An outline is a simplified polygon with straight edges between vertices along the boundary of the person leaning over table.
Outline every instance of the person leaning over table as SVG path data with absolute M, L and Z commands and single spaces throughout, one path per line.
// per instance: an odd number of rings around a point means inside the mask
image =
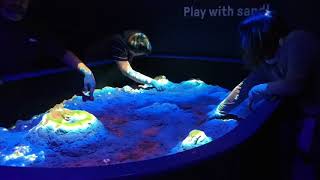
M 132 62 L 136 57 L 141 56 L 149 55 L 152 51 L 151 44 L 148 37 L 143 32 L 136 30 L 127 30 L 122 32 L 115 34 L 93 43 L 86 51 L 86 57 L 89 59 L 111 59 L 116 62 L 118 68 L 122 73 L 125 76 L 129 78 L 138 83 L 151 86 L 155 88 L 159 91 L 162 91 L 166 89 L 166 85 L 161 83 L 156 79 L 151 78 L 133 69 L 131 65 Z
M 83 75 L 84 91 L 89 93 L 89 100 L 93 100 L 93 94 L 96 84 L 94 76 L 91 70 L 72 52 L 61 47 L 52 37 L 46 36 L 33 30 L 25 19 L 28 9 L 30 1 L 28 0 L 0 0 L 0 74 L 0 79 L 1 77 L 14 74 L 27 72 L 35 66 L 36 66 L 40 59 L 47 58 L 52 58 L 60 60 L 69 66 L 79 71 Z M 4 84 L 4 80 L 0 80 L 0 84 Z M 42 62 L 46 64 L 50 62 Z
M 248 97 L 248 106 L 250 110 L 254 110 L 255 103 L 263 99 L 280 98 L 285 102 L 295 102 L 294 104 L 286 103 L 286 112 L 281 112 L 284 114 L 290 114 L 294 113 L 299 114 L 295 117 L 301 116 L 298 127 L 299 130 L 295 142 L 298 147 L 299 151 L 307 154 L 313 151 L 320 153 L 320 126 L 319 122 L 320 116 L 320 82 L 319 71 L 320 67 L 319 62 L 319 40 L 316 34 L 301 30 L 290 30 L 282 18 L 273 11 L 266 10 L 258 12 L 240 22 L 240 35 L 241 45 L 244 55 L 244 60 L 252 69 L 251 73 L 239 84 L 233 89 L 230 93 L 218 106 L 208 113 L 208 119 L 227 119 L 231 111 Z M 292 119 L 286 127 L 292 127 L 294 123 Z M 291 112 L 296 108 L 299 112 Z

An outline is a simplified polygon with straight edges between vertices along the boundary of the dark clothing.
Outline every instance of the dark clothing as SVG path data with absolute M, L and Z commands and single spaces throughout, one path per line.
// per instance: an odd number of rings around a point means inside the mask
M 279 164 L 279 170 L 286 175 L 291 173 L 292 169 L 293 160 L 297 152 L 306 150 L 313 162 L 320 164 L 320 155 L 319 157 L 320 145 L 319 141 L 320 133 L 320 84 L 319 71 L 320 67 L 319 62 L 319 43 L 316 36 L 310 33 L 299 31 L 293 31 L 284 40 L 283 44 L 279 48 L 274 58 L 269 60 L 262 64 L 249 75 L 243 82 L 239 84 L 219 106 L 222 110 L 222 113 L 228 113 L 236 106 L 248 97 L 248 93 L 253 86 L 260 84 L 267 83 L 267 95 L 282 97 L 283 99 L 281 106 L 275 112 L 270 120 L 274 119 L 273 127 L 269 129 L 274 137 L 270 137 L 267 141 L 271 142 L 274 141 L 274 146 L 280 148 L 274 154 L 278 160 L 273 164 Z
M 320 96 L 319 94 L 320 90 L 319 86 L 320 82 L 319 74 L 318 70 L 320 69 L 319 62 L 319 52 L 318 48 L 320 47 L 316 37 L 313 34 L 301 31 L 293 31 L 285 38 L 283 43 L 279 48 L 274 58 L 267 61 L 258 67 L 241 83 L 232 91 L 224 103 L 223 108 L 223 113 L 227 113 L 244 100 L 248 95 L 248 93 L 253 86 L 264 83 L 267 83 L 268 87 L 267 92 L 270 96 L 289 97 L 295 97 L 303 108 L 307 108 L 316 106 L 320 107 Z
M 113 35 L 109 37 L 107 37 L 92 44 L 86 51 L 86 59 L 93 60 L 110 60 L 108 59 L 115 61 L 132 61 L 132 54 L 128 45 L 128 40 L 131 34 L 135 33 L 135 31 L 125 31 L 125 32 Z
M 0 77 L 2 76 L 26 72 L 34 70 L 51 63 L 48 59 L 62 59 L 63 55 L 65 54 L 65 50 L 54 40 L 48 38 L 41 34 L 37 33 L 27 26 L 25 22 L 14 22 L 8 21 L 0 17 Z

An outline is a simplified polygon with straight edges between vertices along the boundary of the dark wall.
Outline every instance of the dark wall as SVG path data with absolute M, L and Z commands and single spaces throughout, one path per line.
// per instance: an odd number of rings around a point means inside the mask
M 283 14 L 292 27 L 306 28 L 315 31 L 319 31 L 319 26 L 314 21 L 317 10 L 311 0 L 298 1 L 296 0 L 229 0 L 220 1 L 200 0 L 181 0 L 177 1 L 167 0 L 156 1 L 144 0 L 129 0 L 106 1 L 90 0 L 92 1 L 64 0 L 47 1 L 33 0 L 32 14 L 38 22 L 49 27 L 51 31 L 56 33 L 66 42 L 66 46 L 81 54 L 84 48 L 88 46 L 91 42 L 104 36 L 126 29 L 141 29 L 149 35 L 154 49 L 154 53 L 161 53 L 179 55 L 195 55 L 227 57 L 240 57 L 240 52 L 238 44 L 238 38 L 237 27 L 239 23 L 246 15 L 237 13 L 238 8 L 258 8 L 267 3 L 274 9 Z M 190 16 L 191 14 L 184 14 L 184 8 L 192 6 L 194 9 L 198 8 L 207 10 L 206 15 L 203 19 L 200 17 Z M 222 15 L 210 16 L 208 12 L 209 9 L 216 9 L 220 7 L 231 7 L 234 11 L 233 15 L 229 14 Z

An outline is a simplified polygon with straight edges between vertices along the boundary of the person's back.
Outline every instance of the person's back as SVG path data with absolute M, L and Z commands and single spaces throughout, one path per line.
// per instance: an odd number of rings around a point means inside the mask
M 273 115 L 274 123 L 269 133 L 277 134 L 278 142 L 276 145 L 280 149 L 279 160 L 281 170 L 287 177 L 294 160 L 302 157 L 298 156 L 294 157 L 297 151 L 296 146 L 299 152 L 308 153 L 314 150 L 318 155 L 320 149 L 311 148 L 311 144 L 317 144 L 319 148 L 319 139 L 313 139 L 313 133 L 317 134 L 320 139 L 319 118 L 320 120 L 320 105 L 319 50 L 320 47 L 318 39 L 315 34 L 308 32 L 297 30 L 289 30 L 281 17 L 275 13 L 267 10 L 255 14 L 247 18 L 241 22 L 240 26 L 241 46 L 244 52 L 244 60 L 252 67 L 252 72 L 248 75 L 246 79 L 233 89 L 231 93 L 214 109 L 208 113 L 208 119 L 218 118 L 222 119 L 245 99 L 248 98 L 248 105 L 249 109 L 254 110 L 256 102 L 263 99 L 279 98 L 283 101 Z
M 144 56 L 150 54 L 152 50 L 151 44 L 148 38 L 145 34 L 140 31 L 136 30 L 128 30 L 121 32 L 102 39 L 94 43 L 87 48 L 86 55 L 87 59 L 94 60 L 108 60 L 115 61 L 119 69 L 123 75 L 129 78 L 138 83 L 140 83 L 150 87 L 154 87 L 160 91 L 164 90 L 166 85 L 160 82 L 156 79 L 151 78 L 147 76 L 136 71 L 132 68 L 130 63 L 138 56 Z
M 139 53 L 137 48 L 134 49 L 130 47 L 129 43 L 129 39 L 131 35 L 138 34 L 142 34 L 140 31 L 136 30 L 128 30 L 119 33 L 110 35 L 90 44 L 85 53 L 86 59 L 91 60 L 102 60 L 123 61 L 127 61 L 125 60 L 132 61 L 133 59 L 133 55 L 132 51 L 136 52 L 134 53 Z M 151 53 L 151 47 L 150 45 L 142 46 L 145 49 L 141 49 L 143 55 L 150 53 Z M 150 44 L 148 39 L 145 39 L 148 41 L 147 44 Z
M 320 69 L 318 56 L 319 57 L 320 44 L 317 35 L 313 33 L 300 30 L 293 30 L 285 37 L 283 39 L 279 48 L 274 57 L 275 62 L 271 66 L 271 76 L 278 76 L 273 78 L 269 81 L 285 79 L 292 82 L 280 89 L 281 90 L 290 92 L 294 90 L 285 90 L 287 89 L 294 88 L 298 89 L 292 98 L 296 98 L 300 103 L 301 108 L 305 109 L 310 106 L 320 105 L 320 100 L 319 87 L 320 81 L 319 74 L 318 70 Z M 269 90 L 276 92 L 278 84 L 274 84 L 269 87 Z M 283 94 L 289 96 L 292 94 Z M 290 86 L 290 84 L 294 84 L 294 86 Z
M 305 111 L 309 111 L 310 110 L 314 112 L 312 113 L 317 113 L 317 115 L 320 119 L 320 71 L 320 40 L 319 36 L 313 35 L 314 39 L 310 45 L 313 49 L 314 54 L 313 55 L 313 61 L 311 66 L 310 75 L 310 79 L 307 85 L 306 97 L 304 100 L 303 104 L 306 104 Z
M 302 91 L 298 96 L 300 103 L 301 107 L 304 111 L 308 111 L 311 107 L 312 109 L 318 107 L 320 110 L 320 71 L 319 73 L 320 65 L 319 61 L 320 53 L 320 43 L 319 39 L 316 34 L 310 32 L 302 31 L 293 31 L 288 35 L 287 39 L 288 43 L 291 48 L 285 49 L 288 57 L 288 60 L 292 61 L 296 60 L 302 62 L 296 62 L 292 63 L 292 66 L 296 66 L 296 73 L 301 73 L 300 77 L 301 76 L 306 76 L 303 83 L 301 81 Z

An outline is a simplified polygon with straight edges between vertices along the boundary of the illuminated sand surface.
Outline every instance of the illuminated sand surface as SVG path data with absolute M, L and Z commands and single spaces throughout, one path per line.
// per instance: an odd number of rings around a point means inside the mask
M 95 91 L 95 101 L 82 102 L 81 97 L 75 96 L 45 113 L 35 116 L 30 121 L 18 121 L 13 129 L 0 128 L 0 165 L 13 166 L 61 167 L 99 166 L 136 161 L 160 157 L 194 148 L 207 143 L 214 143 L 215 139 L 219 138 L 229 132 L 237 126 L 238 122 L 234 120 L 223 121 L 213 120 L 202 123 L 207 113 L 219 103 L 227 94 L 229 90 L 216 86 L 208 85 L 199 80 L 190 80 L 179 83 L 169 83 L 165 91 L 159 92 L 154 89 L 133 89 L 128 86 L 121 88 L 106 87 Z

